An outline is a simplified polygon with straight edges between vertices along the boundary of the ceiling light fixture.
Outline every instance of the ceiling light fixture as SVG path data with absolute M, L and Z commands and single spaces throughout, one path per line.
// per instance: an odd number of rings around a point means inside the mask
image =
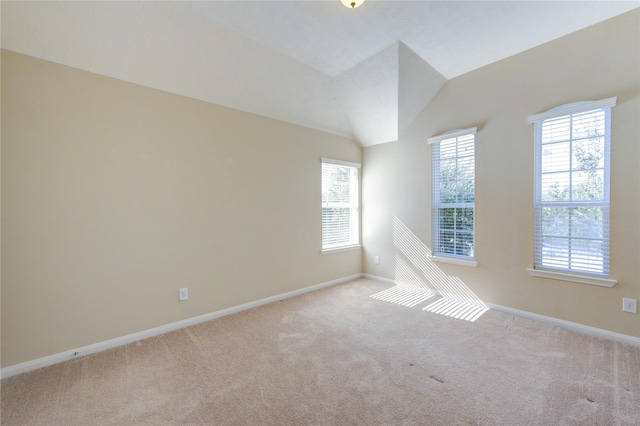
M 358 7 L 362 4 L 363 4 L 365 0 L 340 0 L 343 5 L 348 8 L 354 9 Z

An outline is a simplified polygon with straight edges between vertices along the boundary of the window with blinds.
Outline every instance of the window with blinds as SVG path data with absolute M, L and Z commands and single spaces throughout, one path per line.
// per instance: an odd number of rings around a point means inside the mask
M 321 175 L 322 185 L 322 251 L 330 250 L 359 245 L 359 190 L 358 179 L 360 164 L 327 159 L 323 158 Z
M 530 122 L 534 124 L 535 153 L 534 164 L 534 269 L 541 269 L 609 276 L 609 162 L 610 140 L 610 110 L 615 105 L 616 97 L 599 101 L 590 101 L 571 104 L 555 108 L 547 112 L 530 117 Z
M 432 158 L 432 222 L 433 250 L 435 256 L 452 256 L 467 259 L 473 259 L 475 252 L 474 230 L 475 212 L 475 139 L 476 128 L 448 132 L 440 136 L 430 138 Z

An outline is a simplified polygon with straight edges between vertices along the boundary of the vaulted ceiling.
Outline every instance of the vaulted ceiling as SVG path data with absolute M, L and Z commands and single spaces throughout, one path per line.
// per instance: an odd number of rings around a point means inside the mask
M 348 10 L 338 0 L 258 1 L 237 1 L 181 2 L 1 2 L 2 48 L 127 81 L 352 138 L 365 146 L 396 140 L 448 80 L 640 6 L 638 1 L 367 1 L 358 9 Z

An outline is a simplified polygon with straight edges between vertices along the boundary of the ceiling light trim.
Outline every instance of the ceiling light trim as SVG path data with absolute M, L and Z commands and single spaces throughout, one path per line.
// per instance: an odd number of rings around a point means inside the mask
M 358 7 L 363 4 L 365 0 L 340 0 L 342 4 L 346 7 L 350 9 L 354 9 Z

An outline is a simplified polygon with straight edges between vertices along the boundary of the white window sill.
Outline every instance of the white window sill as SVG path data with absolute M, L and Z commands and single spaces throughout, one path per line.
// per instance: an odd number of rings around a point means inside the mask
M 613 287 L 617 282 L 617 280 L 592 276 L 575 274 L 560 272 L 536 269 L 528 268 L 527 270 L 530 275 L 538 277 L 574 282 L 607 287 Z
M 328 249 L 324 249 L 320 252 L 324 255 L 324 254 L 328 254 L 347 251 L 357 250 L 361 249 L 362 245 L 353 245 L 349 246 L 345 246 Z
M 429 256 L 431 260 L 442 263 L 446 263 L 464 266 L 471 267 L 477 267 L 478 263 L 477 261 L 451 257 L 441 256 Z

